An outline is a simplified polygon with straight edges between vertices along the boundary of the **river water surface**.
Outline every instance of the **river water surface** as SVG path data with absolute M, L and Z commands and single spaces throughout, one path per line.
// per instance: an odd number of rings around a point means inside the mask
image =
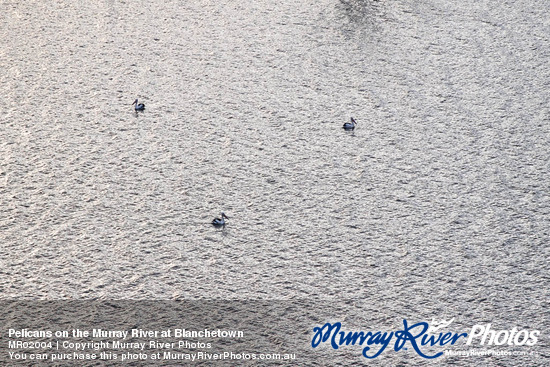
M 550 5 L 543 1 L 359 1 L 355 0 L 107 1 L 1 1 L 0 56 L 0 265 L 0 290 L 2 299 L 120 299 L 173 300 L 182 299 L 357 300 L 366 312 L 385 312 L 385 323 L 399 325 L 401 318 L 460 317 L 465 325 L 493 321 L 502 329 L 518 326 L 548 331 L 550 171 L 549 161 Z M 222 211 L 230 218 L 225 228 L 215 229 L 209 222 Z M 131 104 L 136 97 L 147 106 L 143 113 L 135 113 Z M 353 116 L 359 123 L 352 133 L 341 128 Z M 548 357 L 548 348 L 540 351 L 538 359 Z M 346 316 L 346 307 L 333 312 Z

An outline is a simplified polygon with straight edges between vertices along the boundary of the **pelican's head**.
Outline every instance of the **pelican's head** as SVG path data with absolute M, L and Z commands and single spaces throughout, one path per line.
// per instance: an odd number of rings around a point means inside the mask
M 350 117 L 350 119 L 353 124 L 357 124 L 356 120 L 352 117 Z
M 133 105 L 138 103 L 138 99 L 134 99 L 136 100 L 131 104 Z
M 230 218 L 226 216 L 225 213 L 222 212 L 221 215 L 222 218 L 228 219 Z

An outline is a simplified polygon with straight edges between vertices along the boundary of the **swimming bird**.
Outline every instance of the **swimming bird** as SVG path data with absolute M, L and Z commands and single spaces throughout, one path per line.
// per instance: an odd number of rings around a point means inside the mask
M 133 103 L 132 105 L 135 105 L 135 111 L 143 111 L 145 109 L 145 105 L 142 103 L 138 103 L 138 99 L 136 99 Z
M 225 223 L 225 219 L 229 219 L 222 211 L 220 218 L 215 218 L 212 222 L 213 225 L 216 226 L 224 226 L 226 222 Z
M 351 122 L 349 123 L 344 123 L 343 128 L 346 130 L 352 130 L 354 129 L 356 124 L 357 124 L 356 120 L 352 117 L 350 118 Z

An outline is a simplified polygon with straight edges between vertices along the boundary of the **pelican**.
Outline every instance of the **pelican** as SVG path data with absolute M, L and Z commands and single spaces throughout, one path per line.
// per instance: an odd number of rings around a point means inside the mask
M 351 122 L 349 123 L 344 123 L 343 128 L 346 130 L 352 130 L 354 129 L 356 124 L 357 124 L 356 120 L 352 117 L 350 118 Z
M 138 99 L 136 99 L 133 103 L 132 105 L 135 105 L 135 111 L 143 111 L 145 109 L 145 105 L 142 103 L 138 103 Z
M 215 226 L 224 226 L 226 222 L 225 223 L 225 219 L 229 219 L 222 211 L 220 218 L 217 218 L 213 219 L 212 224 Z

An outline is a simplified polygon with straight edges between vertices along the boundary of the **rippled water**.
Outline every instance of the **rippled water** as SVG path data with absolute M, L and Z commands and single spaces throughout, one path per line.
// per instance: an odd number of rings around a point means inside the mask
M 2 245 L 0 287 L 2 298 L 62 299 L 301 298 L 358 299 L 396 319 L 425 315 L 500 322 L 505 327 L 512 323 L 548 329 L 550 170 L 549 161 L 550 133 L 548 98 L 550 42 L 549 5 L 542 1 L 335 1 L 103 1 L 1 2 L 0 55 L 0 241 Z M 208 224 L 222 210 L 230 217 L 227 227 L 219 230 Z M 353 133 L 340 128 L 352 115 L 359 123 Z M 147 110 L 136 115 L 131 104 L 138 97 Z

